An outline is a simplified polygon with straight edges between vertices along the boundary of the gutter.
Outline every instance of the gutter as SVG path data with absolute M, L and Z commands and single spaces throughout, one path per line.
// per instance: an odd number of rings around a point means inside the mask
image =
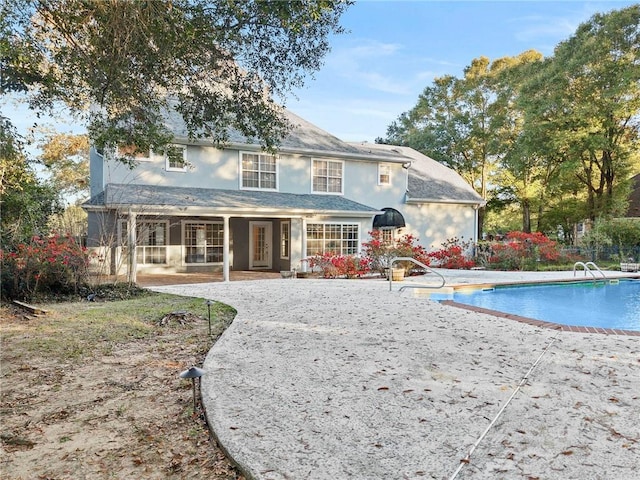
M 405 203 L 410 204 L 430 203 L 445 204 L 452 204 L 461 205 L 459 204 L 474 206 L 478 208 L 486 205 L 486 201 L 469 200 L 449 199 L 440 199 L 418 198 L 411 198 L 407 196 Z
M 87 210 L 96 212 L 101 211 L 116 210 L 125 211 L 130 209 L 132 212 L 145 215 L 157 215 L 161 214 L 184 215 L 219 216 L 228 215 L 236 217 L 249 217 L 268 216 L 276 218 L 306 217 L 313 216 L 347 216 L 354 217 L 371 218 L 376 215 L 385 213 L 379 210 L 361 211 L 323 210 L 305 209 L 249 208 L 221 208 L 215 209 L 203 207 L 179 207 L 168 205 L 165 206 L 159 205 L 107 204 L 109 205 L 94 205 L 83 207 Z
M 359 160 L 376 161 L 380 161 L 390 163 L 400 163 L 405 164 L 412 159 L 401 154 L 386 156 L 382 156 L 370 153 L 345 152 L 330 150 L 322 150 L 299 148 L 284 147 L 282 148 L 276 148 L 276 153 L 296 154 L 320 157 L 324 155 L 334 157 L 347 158 Z M 223 150 L 225 149 L 245 151 L 253 151 L 266 152 L 260 145 L 237 143 L 230 142 L 223 145 L 218 146 L 206 140 L 195 141 L 185 137 L 176 137 L 176 140 L 183 141 L 188 145 L 209 146 Z

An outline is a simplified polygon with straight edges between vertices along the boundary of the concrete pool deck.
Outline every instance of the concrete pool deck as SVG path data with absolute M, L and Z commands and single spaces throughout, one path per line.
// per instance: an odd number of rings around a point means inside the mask
M 637 480 L 640 467 L 640 337 L 585 334 L 541 328 L 486 314 L 455 308 L 397 290 L 402 284 L 425 279 L 395 283 L 393 292 L 383 280 L 351 280 L 275 279 L 271 280 L 165 286 L 152 289 L 225 302 L 239 310 L 235 320 L 210 351 L 203 366 L 202 396 L 209 423 L 221 445 L 249 478 L 270 480 L 291 479 L 581 479 Z M 441 271 L 450 285 L 572 279 L 574 272 Z M 607 272 L 609 277 L 633 275 Z M 512 396 L 501 416 L 496 416 Z

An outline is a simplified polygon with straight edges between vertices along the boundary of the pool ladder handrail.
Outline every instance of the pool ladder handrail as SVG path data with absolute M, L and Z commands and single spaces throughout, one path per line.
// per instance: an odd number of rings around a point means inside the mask
M 393 279 L 392 270 L 394 263 L 401 261 L 409 261 L 415 264 L 424 269 L 430 273 L 433 273 L 440 277 L 441 283 L 440 285 L 405 285 L 400 288 L 399 291 L 402 291 L 407 288 L 429 288 L 438 289 L 444 287 L 446 280 L 442 275 L 423 263 L 419 261 L 412 257 L 395 257 L 390 260 L 389 265 L 389 290 L 392 290 Z
M 595 281 L 597 279 L 593 271 L 590 267 L 592 267 L 600 273 L 605 280 L 606 276 L 602 271 L 595 263 L 590 261 L 585 263 L 586 262 L 577 261 L 579 262 L 575 262 L 573 270 L 574 276 L 575 278 L 576 274 L 576 268 L 581 265 L 584 269 L 584 275 L 585 277 L 588 271 L 591 274 Z

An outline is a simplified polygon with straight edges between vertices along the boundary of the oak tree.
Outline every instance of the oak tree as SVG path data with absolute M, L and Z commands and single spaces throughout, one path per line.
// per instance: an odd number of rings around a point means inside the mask
M 185 133 L 192 137 L 205 137 L 218 144 L 228 141 L 232 129 L 269 147 L 275 147 L 289 127 L 276 100 L 304 83 L 306 76 L 318 70 L 329 47 L 329 35 L 342 32 L 338 19 L 351 2 L 344 0 L 303 0 L 290 2 L 252 0 L 5 0 L 0 10 L 0 87 L 3 92 L 26 92 L 30 94 L 30 106 L 38 112 L 49 111 L 61 103 L 86 123 L 92 141 L 99 148 L 111 145 L 135 145 L 140 152 L 166 144 L 172 136 L 162 121 L 169 117 L 182 119 Z

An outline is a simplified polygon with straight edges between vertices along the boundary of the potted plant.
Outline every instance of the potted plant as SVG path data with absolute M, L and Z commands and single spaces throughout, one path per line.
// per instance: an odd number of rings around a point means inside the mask
M 406 271 L 405 268 L 399 267 L 393 267 L 391 271 L 392 279 L 394 281 L 401 281 L 404 279 Z

